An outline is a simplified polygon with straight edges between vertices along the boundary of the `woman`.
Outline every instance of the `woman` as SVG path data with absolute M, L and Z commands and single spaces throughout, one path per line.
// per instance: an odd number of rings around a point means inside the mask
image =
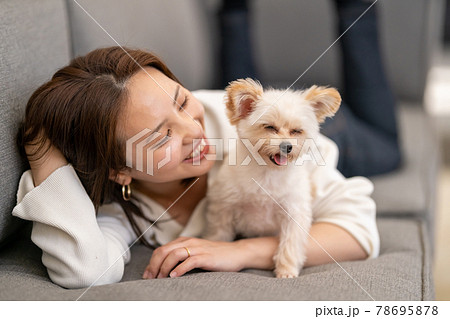
M 21 178 L 14 215 L 33 222 L 32 241 L 43 250 L 42 260 L 52 281 L 64 287 L 75 288 L 118 282 L 122 279 L 124 266 L 131 258 L 128 246 L 138 239 L 150 247 L 157 246 L 144 273 L 143 278 L 179 277 L 194 268 L 216 271 L 238 271 L 245 268 L 273 269 L 272 258 L 278 245 L 277 237 L 245 238 L 230 242 L 212 242 L 200 238 L 202 231 L 207 187 L 221 161 L 208 160 L 214 148 L 205 148 L 200 155 L 194 149 L 200 139 L 226 138 L 231 130 L 225 116 L 221 93 L 198 92 L 194 95 L 184 88 L 160 59 L 148 52 L 111 47 L 93 51 L 85 56 L 76 58 L 67 66 L 57 71 L 51 80 L 39 88 L 31 97 L 27 105 L 25 119 L 18 136 L 19 145 L 29 160 L 30 168 Z M 315 173 L 316 195 L 314 206 L 314 222 L 310 234 L 322 247 L 312 239 L 307 248 L 307 266 L 331 262 L 330 254 L 336 261 L 361 259 L 378 256 L 379 240 L 375 220 L 375 206 L 369 196 L 372 190 L 371 182 L 362 178 L 344 179 L 336 169 L 337 151 L 334 143 L 325 138 L 319 147 L 327 164 Z M 132 159 L 126 157 L 128 142 L 147 129 L 155 135 L 139 138 L 152 152 L 142 152 L 135 142 L 131 151 Z M 143 169 L 136 169 L 138 163 L 151 163 Z M 194 151 L 197 163 L 190 158 Z

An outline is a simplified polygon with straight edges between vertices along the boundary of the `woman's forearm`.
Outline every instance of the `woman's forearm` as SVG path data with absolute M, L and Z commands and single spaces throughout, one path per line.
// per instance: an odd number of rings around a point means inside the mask
M 312 225 L 306 253 L 307 257 L 305 267 L 329 263 L 333 261 L 332 256 L 337 262 L 342 261 L 361 260 L 367 258 L 368 255 L 356 239 L 346 230 L 334 224 L 328 223 L 317 223 Z M 321 247 L 315 242 L 317 241 L 322 247 Z
M 47 152 L 36 153 L 39 149 L 39 145 L 26 145 L 25 148 L 28 158 L 30 166 L 33 179 L 34 186 L 38 186 L 46 179 L 57 169 L 68 164 L 68 162 L 59 149 L 51 145 L 50 141 L 46 140 L 45 143 L 44 148 Z M 35 154 L 31 157 L 30 154 Z
M 305 263 L 305 267 L 329 263 L 333 261 L 332 257 L 337 261 L 342 261 L 359 260 L 367 258 L 367 254 L 354 237 L 344 229 L 336 225 L 328 223 L 316 223 L 311 226 L 310 235 L 306 249 L 306 253 L 307 259 Z M 246 252 L 244 268 L 273 269 L 274 267 L 273 257 L 278 246 L 279 241 L 277 237 L 261 237 L 257 238 L 241 239 L 240 243 Z M 320 243 L 320 247 L 316 242 Z

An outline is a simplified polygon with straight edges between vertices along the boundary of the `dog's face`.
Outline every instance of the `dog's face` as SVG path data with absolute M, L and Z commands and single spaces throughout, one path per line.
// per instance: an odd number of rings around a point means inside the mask
M 315 86 L 303 91 L 281 90 L 269 89 L 264 91 L 260 83 L 248 78 L 231 82 L 226 89 L 227 93 L 226 100 L 227 114 L 231 124 L 236 126 L 238 134 L 241 139 L 247 139 L 255 146 L 262 138 L 263 144 L 259 149 L 259 153 L 268 165 L 278 167 L 286 166 L 289 161 L 294 161 L 307 150 L 302 148 L 307 139 L 315 139 L 319 131 L 319 124 L 323 122 L 325 118 L 333 116 L 340 106 L 341 98 L 337 90 L 333 88 L 319 87 Z

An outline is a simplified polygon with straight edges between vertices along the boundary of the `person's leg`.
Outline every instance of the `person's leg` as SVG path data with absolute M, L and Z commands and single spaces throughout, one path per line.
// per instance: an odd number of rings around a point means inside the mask
M 255 78 L 256 74 L 252 54 L 250 37 L 248 4 L 246 0 L 223 0 L 221 9 L 219 12 L 219 24 L 221 36 L 221 49 L 220 54 L 222 74 L 221 84 L 224 88 L 229 82 L 240 78 L 244 78 L 248 77 Z
M 344 81 L 344 88 L 343 97 L 345 101 L 334 120 L 328 120 L 323 127 L 323 133 L 333 139 L 338 144 L 340 151 L 339 168 L 345 176 L 353 176 L 357 175 L 368 176 L 389 172 L 399 166 L 401 157 L 397 137 L 397 129 L 395 109 L 395 103 L 392 92 L 385 77 L 378 40 L 376 6 L 374 6 L 341 38 L 340 43 L 342 49 Z M 370 2 L 359 0 L 336 0 L 339 34 L 343 33 L 369 6 Z
M 349 106 L 356 115 L 366 122 L 395 137 L 397 133 L 394 97 L 385 75 L 381 55 L 378 36 L 377 15 L 377 9 L 376 5 L 369 9 L 365 14 L 340 40 L 343 54 L 343 69 L 345 88 L 344 97 Z M 336 0 L 339 23 L 338 26 L 339 34 L 343 33 L 369 6 L 371 2 L 359 0 Z
M 378 129 L 374 129 L 364 121 L 354 115 L 352 111 L 344 101 L 333 119 L 328 119 L 322 128 L 322 133 L 329 137 L 338 145 L 339 151 L 338 169 L 345 177 L 358 176 L 371 176 L 388 172 L 397 168 L 400 161 L 400 152 L 394 139 L 389 135 Z

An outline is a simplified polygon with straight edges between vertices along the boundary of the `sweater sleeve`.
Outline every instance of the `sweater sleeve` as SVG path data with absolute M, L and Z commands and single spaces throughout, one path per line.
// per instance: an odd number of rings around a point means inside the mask
M 17 195 L 17 204 L 13 210 L 12 214 L 23 219 L 33 221 L 31 239 L 42 251 L 42 261 L 47 269 L 50 278 L 54 283 L 67 288 L 79 288 L 112 283 L 120 281 L 123 275 L 124 265 L 130 260 L 130 253 L 127 246 L 136 238 L 119 205 L 114 203 L 102 206 L 97 218 L 93 204 L 70 163 L 54 171 L 46 180 L 36 187 L 34 186 L 31 171 L 26 171 L 21 178 Z
M 324 165 L 317 165 L 312 176 L 312 183 L 315 190 L 315 194 L 313 202 L 313 215 L 314 222 L 325 222 L 334 224 L 344 229 L 354 237 L 359 242 L 370 258 L 378 257 L 380 241 L 376 221 L 376 208 L 375 203 L 370 196 L 373 191 L 373 185 L 368 179 L 361 177 L 346 178 L 336 169 L 338 156 L 338 149 L 334 142 L 324 136 L 320 136 L 319 143 L 319 150 L 324 160 Z

